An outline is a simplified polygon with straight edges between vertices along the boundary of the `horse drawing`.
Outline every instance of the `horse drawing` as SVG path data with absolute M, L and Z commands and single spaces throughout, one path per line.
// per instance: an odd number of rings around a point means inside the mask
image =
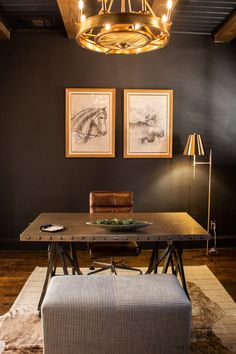
M 107 107 L 102 108 L 87 108 L 82 110 L 74 115 L 71 120 L 72 128 L 72 132 L 82 143 L 86 143 L 90 139 L 92 139 L 96 137 L 103 136 L 107 134 Z

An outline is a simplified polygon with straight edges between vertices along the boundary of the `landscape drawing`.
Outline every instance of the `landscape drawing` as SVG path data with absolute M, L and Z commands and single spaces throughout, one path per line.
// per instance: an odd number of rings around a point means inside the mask
M 127 107 L 126 108 L 126 132 L 127 136 L 125 137 L 126 141 L 127 154 L 132 156 L 139 155 L 150 157 L 158 155 L 164 155 L 169 156 L 170 150 L 170 133 L 171 135 L 170 126 L 170 118 L 169 97 L 166 93 L 138 93 L 132 92 L 128 94 L 126 102 Z

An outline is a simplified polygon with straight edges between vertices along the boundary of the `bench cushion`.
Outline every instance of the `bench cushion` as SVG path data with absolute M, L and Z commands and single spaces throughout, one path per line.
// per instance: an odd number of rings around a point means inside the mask
M 188 299 L 175 276 L 167 274 L 155 275 L 123 276 L 107 275 L 83 276 L 59 276 L 52 279 L 42 306 L 43 327 L 45 354 L 152 354 L 156 353 L 161 354 L 184 354 L 189 352 L 191 325 L 191 304 Z

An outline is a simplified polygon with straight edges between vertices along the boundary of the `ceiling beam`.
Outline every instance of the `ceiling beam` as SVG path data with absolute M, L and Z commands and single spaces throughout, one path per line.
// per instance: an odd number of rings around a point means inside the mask
M 214 42 L 217 43 L 225 43 L 229 42 L 235 38 L 236 36 L 236 13 L 235 13 L 229 17 L 217 31 L 214 35 Z
M 153 3 L 152 8 L 155 13 L 156 14 L 161 17 L 163 15 L 167 13 L 167 9 L 166 4 L 167 6 L 167 0 L 154 0 Z M 174 10 L 177 5 L 179 0 L 172 0 L 172 11 Z
M 57 1 L 61 14 L 68 37 L 70 39 L 75 39 L 76 37 L 76 23 L 78 20 L 78 2 L 75 0 L 57 0 Z
M 10 39 L 10 32 L 1 20 L 0 22 L 0 39 Z

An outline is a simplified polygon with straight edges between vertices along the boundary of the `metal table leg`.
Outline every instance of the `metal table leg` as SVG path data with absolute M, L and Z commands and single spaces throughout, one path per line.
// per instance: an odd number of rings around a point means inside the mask
M 79 265 L 78 261 L 74 247 L 72 247 L 72 255 L 70 256 L 67 251 L 63 245 L 63 244 L 55 242 L 52 242 L 50 245 L 48 255 L 48 265 L 45 279 L 42 291 L 38 305 L 39 317 L 41 314 L 41 306 L 46 293 L 47 289 L 50 279 L 54 276 L 56 272 L 57 260 L 59 258 L 61 262 L 63 270 L 64 275 L 68 275 L 69 274 L 66 262 L 66 260 L 68 261 L 72 268 L 72 272 L 79 274 L 77 275 L 82 275 L 82 273 L 79 267 Z
M 148 269 L 146 273 L 148 274 L 152 272 L 151 269 L 152 269 L 152 265 L 155 263 L 156 267 L 155 265 L 154 271 L 155 275 L 158 271 L 158 268 L 156 264 L 156 260 L 158 259 L 159 247 L 159 242 L 155 242 L 155 246 L 153 248 L 149 263 Z
M 154 249 L 151 257 L 149 266 L 147 271 L 146 274 L 150 274 L 159 265 L 162 260 L 164 260 L 164 263 L 162 273 L 167 273 L 168 271 L 169 266 L 171 265 L 171 269 L 173 274 L 177 276 L 178 276 L 178 272 L 179 273 L 182 285 L 183 288 L 188 298 L 190 299 L 189 295 L 185 278 L 183 263 L 182 258 L 183 250 L 181 242 L 174 242 L 172 241 L 162 253 L 159 258 L 155 258 Z M 175 260 L 175 265 L 174 263 Z
M 50 245 L 50 249 L 49 256 L 48 265 L 45 279 L 42 291 L 38 305 L 38 310 L 40 314 L 41 310 L 41 306 L 46 293 L 47 287 L 50 279 L 51 279 L 53 272 L 54 268 L 56 265 L 57 254 L 57 250 L 56 243 L 51 243 Z
M 188 298 L 190 299 L 189 293 L 188 293 L 186 281 L 184 271 L 183 262 L 182 260 L 183 248 L 181 243 L 176 242 L 175 244 L 175 248 L 176 252 L 174 252 L 174 257 L 175 257 L 179 272 L 181 281 L 182 282 L 182 286 Z
M 68 260 L 72 268 L 72 274 L 75 274 L 75 271 L 78 275 L 82 275 L 83 274 L 80 269 L 79 266 L 78 259 L 76 253 L 76 251 L 73 245 L 71 247 L 71 255 L 62 247 L 64 246 L 60 246 L 63 250 L 64 257 Z
M 147 271 L 146 270 L 146 274 L 149 274 L 156 269 L 157 269 L 158 266 L 163 259 L 167 256 L 170 251 L 171 246 L 169 244 L 164 251 L 162 253 L 158 259 L 154 259 L 153 263 L 149 267 Z

